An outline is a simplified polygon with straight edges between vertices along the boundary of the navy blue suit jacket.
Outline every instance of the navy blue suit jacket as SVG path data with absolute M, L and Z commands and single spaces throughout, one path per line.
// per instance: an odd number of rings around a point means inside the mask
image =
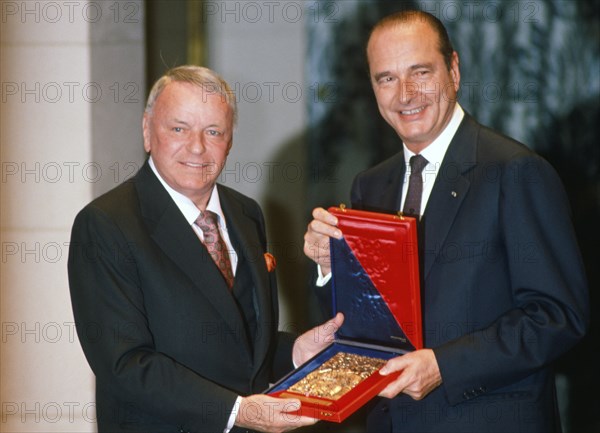
M 219 197 L 233 244 L 250 277 L 257 319 L 257 331 L 253 340 L 248 337 L 242 314 L 216 266 L 172 199 L 146 163 L 134 178 L 90 203 L 77 216 L 72 231 L 69 264 L 69 282 L 78 335 L 87 359 L 96 377 L 97 420 L 100 432 L 218 432 L 224 429 L 237 396 L 259 392 L 267 388 L 269 382 L 293 368 L 291 361 L 292 337 L 278 333 L 278 305 L 275 275 L 267 271 L 264 257 L 266 242 L 263 216 L 257 202 L 218 184 Z
M 403 394 L 392 400 L 383 399 L 370 415 L 370 432 L 548 432 L 560 430 L 551 363 L 585 335 L 589 320 L 587 284 L 570 217 L 568 200 L 558 176 L 548 163 L 521 144 L 482 126 L 466 114 L 447 151 L 420 223 L 420 245 L 425 346 L 434 350 L 443 380 L 443 384 L 419 402 Z M 382 163 L 359 174 L 354 181 L 351 199 L 353 207 L 394 213 L 399 209 L 405 168 L 404 156 L 401 152 Z

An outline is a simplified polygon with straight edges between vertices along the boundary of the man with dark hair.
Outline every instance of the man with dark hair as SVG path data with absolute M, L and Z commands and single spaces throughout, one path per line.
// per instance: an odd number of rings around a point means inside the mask
M 313 419 L 292 414 L 301 404 L 295 399 L 278 399 L 259 394 L 273 381 L 300 364 L 330 343 L 341 316 L 294 341 L 293 336 L 278 331 L 278 301 L 273 258 L 268 253 L 263 215 L 256 201 L 216 183 L 231 148 L 236 107 L 235 97 L 227 83 L 212 70 L 195 66 L 181 66 L 169 71 L 152 87 L 143 120 L 144 148 L 151 156 L 134 178 L 91 202 L 79 213 L 73 225 L 69 261 L 69 283 L 78 335 L 87 359 L 95 375 L 98 432 L 205 432 L 209 433 L 258 431 L 281 432 L 315 423 Z
M 425 348 L 390 360 L 381 373 L 402 372 L 381 394 L 382 398 L 368 418 L 369 432 L 549 432 L 561 430 L 551 363 L 581 340 L 589 325 L 588 293 L 582 262 L 570 220 L 568 199 L 553 167 L 522 144 L 480 125 L 456 103 L 460 82 L 459 59 L 440 20 L 425 12 L 407 10 L 385 18 L 373 28 L 367 49 L 371 81 L 381 115 L 402 139 L 403 150 L 389 159 L 357 175 L 351 188 L 352 207 L 395 214 L 398 210 L 418 218 Z M 335 216 L 318 207 L 305 235 L 305 253 L 320 266 L 317 293 L 324 303 L 330 302 L 328 279 L 330 274 L 329 237 L 342 238 Z

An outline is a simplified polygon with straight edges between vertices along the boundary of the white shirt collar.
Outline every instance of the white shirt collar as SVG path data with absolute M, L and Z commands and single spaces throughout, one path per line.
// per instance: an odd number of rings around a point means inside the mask
M 457 103 L 450 121 L 446 127 L 438 137 L 420 153 L 428 162 L 428 168 L 430 164 L 438 170 L 441 165 L 442 161 L 449 146 L 451 141 L 453 138 L 464 117 L 464 112 L 460 105 Z M 416 155 L 408 149 L 404 143 L 403 144 L 405 160 L 408 164 L 411 156 Z
M 439 136 L 420 153 L 427 159 L 428 163 L 422 172 L 423 186 L 421 201 L 421 215 L 425 210 L 437 176 L 446 152 L 458 128 L 464 117 L 464 112 L 458 103 L 456 104 L 451 120 Z M 403 209 L 407 193 L 411 169 L 409 161 L 414 154 L 403 144 L 403 146 L 406 168 L 405 172 L 404 185 L 402 189 L 401 209 Z
M 149 158 L 149 165 L 159 180 L 171 197 L 184 216 L 187 222 L 191 225 L 195 222 L 200 214 L 200 210 L 196 206 L 191 199 L 175 190 L 161 177 L 153 161 L 151 155 Z M 222 230 L 226 230 L 226 221 L 220 204 L 220 200 L 217 187 L 215 185 L 212 190 L 206 209 L 211 211 L 218 215 L 219 223 Z

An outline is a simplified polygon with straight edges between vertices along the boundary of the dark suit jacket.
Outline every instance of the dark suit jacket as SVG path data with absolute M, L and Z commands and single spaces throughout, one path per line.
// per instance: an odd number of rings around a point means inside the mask
M 587 285 L 570 218 L 568 201 L 558 176 L 548 163 L 522 145 L 483 126 L 466 114 L 447 151 L 422 218 L 419 233 L 421 246 L 424 334 L 426 347 L 433 347 L 444 383 L 420 402 L 403 395 L 391 400 L 383 400 L 369 418 L 371 432 L 550 432 L 560 429 L 553 376 L 549 364 L 575 344 L 585 334 L 589 319 Z M 401 153 L 358 175 L 352 185 L 352 207 L 394 213 L 399 209 L 405 166 L 404 155 Z
M 73 308 L 79 337 L 87 359 L 96 376 L 97 417 L 100 432 L 134 431 L 139 432 L 222 432 L 238 394 L 245 395 L 265 390 L 270 381 L 292 369 L 291 354 L 292 339 L 277 332 L 278 304 L 274 273 L 268 273 L 263 255 L 266 250 L 265 228 L 262 213 L 256 202 L 226 187 L 218 186 L 220 200 L 234 246 L 240 257 L 240 265 L 249 267 L 258 325 L 253 347 L 238 307 L 206 250 L 169 195 L 146 163 L 132 181 L 126 182 L 86 206 L 76 218 L 72 232 L 69 263 L 69 278 Z

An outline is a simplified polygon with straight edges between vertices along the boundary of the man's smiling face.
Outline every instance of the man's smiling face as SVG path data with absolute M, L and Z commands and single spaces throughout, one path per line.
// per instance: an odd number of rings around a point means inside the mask
M 163 89 L 150 112 L 144 115 L 143 130 L 145 150 L 151 154 L 154 163 L 162 178 L 175 190 L 191 199 L 199 208 L 204 209 L 214 185 L 223 167 L 232 144 L 233 122 L 233 113 L 223 96 L 191 83 L 179 82 L 171 82 Z
M 455 106 L 460 77 L 457 53 L 453 54 L 449 70 L 439 47 L 439 36 L 427 23 L 417 21 L 387 26 L 375 30 L 369 41 L 367 52 L 372 84 L 381 115 L 394 129 L 409 149 L 416 153 L 420 152 L 439 136 L 450 120 Z

